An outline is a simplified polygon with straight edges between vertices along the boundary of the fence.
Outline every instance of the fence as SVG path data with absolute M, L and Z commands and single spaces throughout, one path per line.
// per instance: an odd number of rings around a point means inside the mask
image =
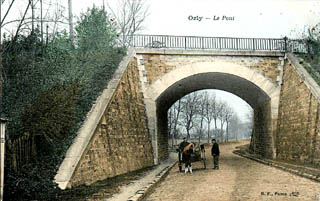
M 16 171 L 17 171 L 24 166 L 23 165 L 30 163 L 33 157 L 35 157 L 35 146 L 31 136 L 27 133 L 22 136 L 18 138 L 13 140 L 9 139 L 7 143 L 8 145 L 8 151 L 10 151 L 10 153 L 8 157 L 10 157 L 10 164 L 7 164 L 11 167 L 10 168 Z
M 304 40 L 292 40 L 285 38 L 280 39 L 262 38 L 242 38 L 220 37 L 208 37 L 186 36 L 179 36 L 157 35 L 134 35 L 130 37 L 130 46 L 134 47 L 153 48 L 165 48 L 188 49 L 197 49 L 220 50 L 236 50 L 240 51 L 244 50 L 249 51 L 275 51 L 286 52 L 307 53 L 310 51 L 307 44 Z

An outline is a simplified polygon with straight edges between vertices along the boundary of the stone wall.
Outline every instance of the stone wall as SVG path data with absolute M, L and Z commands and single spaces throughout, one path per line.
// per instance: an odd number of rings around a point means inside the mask
M 268 79 L 277 86 L 280 86 L 283 67 L 283 62 L 282 57 L 276 56 L 229 56 L 213 55 L 209 56 L 201 55 L 197 55 L 161 54 L 163 55 L 155 54 L 144 54 L 143 57 L 145 69 L 146 71 L 147 81 L 149 85 L 153 84 L 160 77 L 176 68 L 182 67 L 192 63 L 211 62 L 225 62 L 238 64 L 258 72 Z M 254 151 L 266 157 L 271 158 L 275 157 L 274 142 L 274 133 L 276 132 L 277 124 L 277 119 L 272 117 L 270 109 L 270 103 L 268 102 L 258 108 L 255 108 L 255 123 L 254 138 L 252 142 L 252 147 Z M 165 127 L 167 125 L 159 125 L 159 122 L 167 122 L 160 120 L 165 118 L 162 114 L 158 114 L 158 150 L 160 159 L 165 158 L 167 154 L 167 131 Z
M 319 103 L 316 98 L 311 92 L 304 80 L 290 61 L 287 61 L 285 67 L 280 97 L 279 116 L 278 132 L 276 142 L 276 151 L 278 159 L 304 163 L 310 163 L 320 165 L 320 157 L 319 118 Z
M 165 159 L 168 158 L 169 154 L 168 149 L 169 149 L 168 142 L 168 132 L 167 115 L 167 111 L 158 111 L 157 116 L 157 123 L 158 133 L 157 137 L 158 137 L 157 141 L 158 147 L 158 156 L 160 161 Z
M 254 86 L 270 88 L 275 86 L 276 90 L 267 93 L 271 97 L 277 96 L 270 101 L 266 99 L 259 100 L 254 109 L 254 133 L 251 143 L 251 148 L 257 153 L 269 158 L 277 158 L 281 160 L 315 164 L 320 165 L 319 108 L 320 90 L 318 84 L 313 84 L 319 91 L 316 96 L 307 83 L 306 74 L 302 75 L 290 59 L 284 63 L 281 55 L 268 56 L 232 55 L 191 55 L 142 53 L 134 54 L 127 66 L 117 73 L 118 77 L 110 83 L 114 83 L 112 96 L 105 110 L 99 109 L 103 114 L 100 120 L 101 112 L 94 125 L 99 122 L 96 129 L 90 129 L 92 138 L 80 138 L 76 141 L 82 141 L 90 139 L 88 146 L 83 146 L 84 153 L 79 156 L 79 162 L 75 163 L 66 162 L 66 170 L 76 167 L 70 174 L 71 179 L 66 181 L 70 187 L 82 184 L 90 184 L 94 182 L 156 164 L 158 160 L 165 160 L 168 156 L 167 111 L 169 104 L 164 107 L 158 105 L 156 96 L 148 96 L 152 93 L 146 93 L 146 89 L 150 86 L 153 91 L 168 85 L 163 84 L 155 85 L 157 80 L 169 82 L 162 76 L 177 68 L 181 70 L 184 66 L 201 63 L 209 63 L 207 68 L 211 69 L 211 62 L 216 64 L 216 69 L 222 63 L 229 63 L 222 68 L 227 69 L 232 63 L 237 64 L 237 68 L 231 69 L 234 73 L 240 66 L 257 71 L 252 74 L 242 70 L 247 80 L 254 83 L 258 71 L 268 83 L 258 84 Z M 71 151 L 69 156 L 73 156 L 75 151 Z M 139 57 L 139 70 L 137 59 Z M 64 176 L 64 171 L 59 175 Z M 237 74 L 240 78 L 243 74 Z M 279 109 L 277 103 L 279 99 Z M 281 92 L 279 97 L 280 85 Z
M 225 61 L 242 65 L 257 71 L 261 73 L 263 76 L 267 77 L 271 80 L 276 83 L 280 80 L 280 74 L 282 69 L 281 60 L 277 57 L 273 57 L 267 56 L 263 57 L 259 56 L 254 57 L 250 56 L 246 57 L 247 56 L 196 56 L 191 55 L 187 56 L 175 55 L 165 55 L 149 54 L 144 56 L 144 64 L 146 69 L 147 77 L 149 84 L 151 84 L 157 79 L 165 73 L 166 73 L 177 67 L 192 63 L 205 62 L 214 62 Z
M 153 165 L 153 152 L 148 130 L 147 119 L 139 79 L 139 73 L 137 67 L 137 62 L 135 58 L 132 58 L 120 81 L 118 86 L 111 99 L 82 157 L 78 164 L 70 182 L 71 186 L 79 185 L 84 183 L 88 184 L 111 177 Z
M 276 125 L 273 125 L 277 122 L 275 121 L 277 120 L 271 119 L 270 108 L 270 102 L 266 103 L 266 104 L 254 109 L 254 118 L 253 133 L 251 143 L 251 150 L 260 155 L 264 157 L 271 158 L 273 158 L 273 142 Z

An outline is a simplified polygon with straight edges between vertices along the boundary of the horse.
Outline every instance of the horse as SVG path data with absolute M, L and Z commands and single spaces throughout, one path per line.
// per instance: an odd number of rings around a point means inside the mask
M 193 143 L 189 143 L 188 145 L 184 147 L 182 154 L 182 160 L 185 164 L 185 173 L 190 172 L 192 174 L 191 156 L 192 153 L 194 153 L 194 149 L 195 145 Z

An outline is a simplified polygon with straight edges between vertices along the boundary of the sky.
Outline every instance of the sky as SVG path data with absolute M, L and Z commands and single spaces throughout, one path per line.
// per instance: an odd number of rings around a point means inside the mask
M 269 38 L 278 38 L 286 36 L 295 37 L 300 34 L 306 25 L 315 25 L 320 20 L 320 0 L 222 0 L 146 0 L 146 3 L 149 7 L 149 15 L 146 20 L 145 25 L 145 30 L 141 33 L 148 34 L 171 35 L 206 36 L 252 37 Z M 73 10 L 75 15 L 85 11 L 89 7 L 93 5 L 101 6 L 108 1 L 110 5 L 115 5 L 116 0 L 73 0 Z M 67 8 L 67 0 L 60 0 L 63 5 Z M 218 20 L 213 20 L 214 16 L 221 18 Z M 225 16 L 224 20 L 221 19 Z
M 291 35 L 293 30 L 303 29 L 306 24 L 312 24 L 319 22 L 319 18 L 314 17 L 320 12 L 320 1 L 302 0 L 231 0 L 184 0 L 182 4 L 180 0 L 161 0 L 163 1 L 150 0 L 150 15 L 147 20 L 146 28 L 146 33 L 154 34 L 183 35 L 210 36 L 249 37 L 272 38 L 278 38 Z M 214 16 L 221 18 L 219 20 L 213 20 Z M 221 20 L 222 16 L 226 16 L 225 20 Z M 200 22 L 200 17 L 203 17 Z
M 145 34 L 203 36 L 212 36 L 249 37 L 272 38 L 278 38 L 286 36 L 292 37 L 296 37 L 297 33 L 302 31 L 306 25 L 314 25 L 320 21 L 320 0 L 222 0 L 145 0 L 146 4 L 149 8 L 149 15 L 144 23 L 145 28 L 141 33 Z M 73 14 L 78 17 L 80 13 L 85 11 L 94 4 L 99 7 L 108 2 L 113 8 L 118 0 L 73 0 Z M 8 19 L 14 19 L 18 16 L 22 16 L 28 1 L 29 0 L 16 0 L 13 6 L 14 12 L 10 12 Z M 64 11 L 67 17 L 68 0 L 42 0 L 44 9 L 49 8 L 53 10 L 57 3 L 61 5 L 58 9 Z M 5 0 L 3 7 L 2 17 L 4 12 L 12 0 Z M 220 20 L 213 20 L 214 17 L 220 17 Z M 40 11 L 38 2 L 36 11 Z M 36 2 L 40 0 L 33 0 Z M 221 19 L 225 16 L 224 20 Z
M 307 26 L 313 26 L 320 21 L 320 0 L 221 0 L 146 0 L 146 5 L 149 6 L 149 15 L 146 19 L 144 26 L 145 28 L 140 34 L 174 35 L 193 36 L 232 37 L 278 38 L 286 36 L 293 38 L 301 36 Z M 242 119 L 245 119 L 250 107 L 241 99 L 227 92 L 220 91 L 216 91 L 216 95 L 227 101 L 237 112 Z M 101 6 L 108 1 L 111 6 L 114 6 L 117 0 L 73 0 L 73 12 L 76 22 L 76 17 L 93 5 Z M 67 0 L 43 0 L 44 6 L 51 9 L 55 6 L 54 2 L 58 2 L 62 6 L 55 8 L 65 12 L 68 7 Z M 27 0 L 19 0 L 15 5 L 17 10 L 11 14 L 8 18 L 9 20 L 21 14 Z

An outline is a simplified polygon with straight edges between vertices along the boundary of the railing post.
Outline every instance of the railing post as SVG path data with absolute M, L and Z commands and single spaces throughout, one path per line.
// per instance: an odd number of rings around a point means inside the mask
M 255 39 L 253 37 L 253 51 L 255 51 Z
M 185 38 L 185 49 L 187 49 L 187 37 L 185 35 L 184 40 Z
M 203 37 L 199 38 L 201 39 L 201 49 L 204 49 Z
M 271 51 L 272 50 L 271 45 L 271 39 L 269 39 L 269 50 Z
M 136 36 L 135 35 L 131 35 L 131 40 L 134 48 L 135 46 L 136 48 Z
M 236 38 L 236 47 L 238 51 L 239 49 L 239 38 Z
M 287 43 L 288 39 L 285 35 L 284 40 L 284 45 L 285 43 L 284 51 L 287 52 L 288 51 L 287 47 L 288 49 L 287 45 L 289 45 Z

